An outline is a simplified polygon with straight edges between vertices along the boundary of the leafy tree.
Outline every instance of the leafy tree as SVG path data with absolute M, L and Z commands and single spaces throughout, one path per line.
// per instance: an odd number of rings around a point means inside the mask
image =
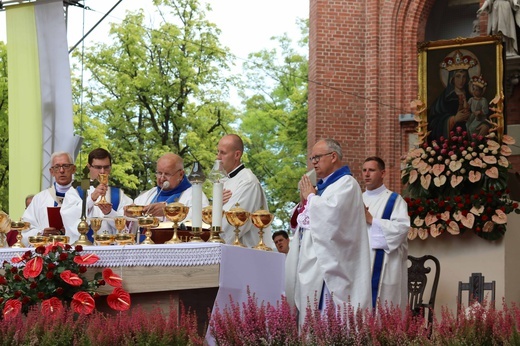
M 9 136 L 8 129 L 8 102 L 7 57 L 7 49 L 4 42 L 0 42 L 0 209 L 8 213 L 9 211 L 9 193 L 8 189 L 9 179 L 8 171 L 9 167 L 9 161 L 8 140 Z
M 245 104 L 246 108 L 241 120 L 240 130 L 244 133 L 247 150 L 247 157 L 250 166 L 264 184 L 271 211 L 276 215 L 276 225 L 287 229 L 290 211 L 299 198 L 297 184 L 306 169 L 307 135 L 307 87 L 308 57 L 297 50 L 307 47 L 308 33 L 308 22 L 302 19 L 299 23 L 302 35 L 297 48 L 287 35 L 274 38 L 279 44 L 279 48 L 257 52 L 249 55 L 248 61 L 244 65 L 247 90 L 253 90 L 253 95 L 247 96 L 245 91 L 241 94 L 247 98 Z
M 233 110 L 222 100 L 228 93 L 227 85 L 235 81 L 221 78 L 221 71 L 227 69 L 230 58 L 227 50 L 221 47 L 218 38 L 218 29 L 204 18 L 205 12 L 209 7 L 202 8 L 197 0 L 155 0 L 162 22 L 157 28 L 146 28 L 144 12 L 128 13 L 122 23 L 112 25 L 110 34 L 114 42 L 90 48 L 83 56 L 85 67 L 90 78 L 84 93 L 85 101 L 82 114 L 78 114 L 76 122 L 85 141 L 86 152 L 97 146 L 105 147 L 112 153 L 115 164 L 111 177 L 111 181 L 122 186 L 132 196 L 155 185 L 155 161 L 162 152 L 171 151 L 183 156 L 187 169 L 197 159 L 207 171 L 211 168 L 215 155 L 218 139 L 229 130 L 229 126 L 234 120 Z

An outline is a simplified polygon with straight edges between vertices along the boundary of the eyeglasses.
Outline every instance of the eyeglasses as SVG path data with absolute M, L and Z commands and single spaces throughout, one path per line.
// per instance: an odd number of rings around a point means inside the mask
M 66 171 L 70 170 L 74 165 L 75 164 L 64 164 L 60 165 L 57 165 L 50 167 L 54 172 L 59 172 L 62 168 Z
M 89 166 L 97 170 L 109 170 L 111 167 L 111 165 L 93 165 Z
M 163 176 L 168 180 L 174 176 L 180 171 L 183 169 L 179 169 L 174 173 L 168 173 L 158 172 L 158 171 L 155 173 L 157 178 L 161 178 Z
M 333 152 L 329 152 L 329 153 L 317 155 L 314 156 L 309 158 L 309 160 L 313 163 L 318 163 L 322 157 L 335 153 Z

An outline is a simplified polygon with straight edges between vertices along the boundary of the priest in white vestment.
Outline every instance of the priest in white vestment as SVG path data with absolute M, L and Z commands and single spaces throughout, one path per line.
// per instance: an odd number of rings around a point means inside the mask
M 112 234 L 118 233 L 112 218 L 124 215 L 124 207 L 132 203 L 132 199 L 124 194 L 123 190 L 119 188 L 100 183 L 97 187 L 90 186 L 86 200 L 86 218 L 99 217 L 105 217 L 98 234 L 106 232 Z M 65 195 L 61 211 L 62 217 L 66 232 L 65 234 L 70 237 L 70 244 L 74 243 L 79 237 L 79 233 L 77 229 L 82 213 L 82 196 L 84 192 L 80 188 L 76 189 L 69 189 Z M 90 152 L 88 158 L 88 166 L 91 181 L 97 180 L 99 173 L 110 174 L 112 162 L 110 153 L 106 150 L 101 148 L 97 148 Z M 97 204 L 103 195 L 109 204 Z
M 408 266 L 407 262 L 408 250 L 407 236 L 410 225 L 410 221 L 407 204 L 402 197 L 396 194 L 391 199 L 392 193 L 383 183 L 386 171 L 384 162 L 381 158 L 373 156 L 366 159 L 363 165 L 363 174 L 366 190 L 363 194 L 363 198 L 366 208 L 367 225 L 371 248 L 371 261 L 373 270 L 379 270 L 378 279 L 373 281 L 373 295 L 378 298 L 381 305 L 399 307 L 404 310 L 408 303 Z M 374 266 L 377 248 L 382 250 L 382 267 Z M 382 218 L 386 208 L 391 208 L 388 212 L 389 216 Z
M 49 169 L 50 173 L 54 178 L 54 182 L 52 186 L 40 192 L 33 197 L 31 202 L 27 206 L 22 217 L 22 220 L 30 223 L 30 227 L 22 232 L 22 241 L 25 245 L 29 245 L 28 240 L 29 236 L 35 236 L 39 234 L 44 235 L 55 235 L 64 234 L 64 229 L 58 229 L 49 226 L 48 207 L 54 207 L 59 208 L 62 204 L 65 194 L 72 186 L 73 176 L 76 170 L 71 154 L 66 152 L 56 152 L 51 155 L 51 166 Z
M 303 324 L 307 307 L 315 308 L 314 301 L 318 301 L 318 308 L 323 310 L 332 297 L 334 304 L 341 309 L 349 304 L 354 308 L 364 309 L 371 307 L 370 292 L 370 251 L 361 188 L 357 182 L 351 175 L 348 166 L 341 166 L 342 152 L 339 143 L 331 139 L 319 140 L 313 147 L 310 160 L 319 179 L 316 191 L 307 175 L 303 176 L 299 183 L 301 199 L 298 218 L 298 228 L 291 242 L 286 261 L 286 294 L 289 302 L 295 304 L 299 312 L 299 323 Z
M 224 182 L 223 205 L 223 210 L 228 211 L 234 207 L 238 202 L 239 207 L 251 213 L 261 210 L 268 210 L 267 198 L 259 181 L 252 171 L 244 166 L 241 159 L 244 149 L 242 138 L 234 134 L 223 136 L 218 144 L 218 148 L 217 159 L 222 161 L 222 166 L 228 175 L 228 179 Z M 239 239 L 241 243 L 247 247 L 255 247 L 259 242 L 259 229 L 255 227 L 249 219 L 244 225 L 240 227 Z M 224 216 L 222 224 L 222 232 L 221 236 L 227 244 L 232 244 L 235 238 L 234 227 L 230 225 Z M 271 226 L 264 228 L 264 233 L 263 240 L 265 245 L 273 249 L 276 248 L 271 237 Z
M 163 221 L 160 227 L 173 227 L 172 222 L 164 218 L 164 206 L 170 203 L 177 202 L 181 203 L 190 208 L 185 220 L 192 220 L 192 186 L 187 178 L 184 170 L 183 159 L 175 153 L 166 153 L 158 159 L 156 167 L 156 179 L 157 186 L 143 193 L 134 199 L 134 204 L 139 205 L 146 206 L 146 213 L 159 217 Z M 206 195 L 202 192 L 202 207 L 208 206 L 209 202 Z

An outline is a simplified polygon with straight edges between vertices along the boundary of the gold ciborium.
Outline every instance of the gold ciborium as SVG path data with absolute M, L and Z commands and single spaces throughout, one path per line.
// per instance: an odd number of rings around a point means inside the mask
M 108 185 L 108 179 L 109 175 L 106 173 L 99 173 L 97 179 L 100 184 Z M 98 205 L 109 204 L 106 199 L 104 193 L 101 197 L 100 201 L 95 204 Z
M 128 216 L 136 218 L 144 215 L 145 206 L 139 205 L 130 205 L 126 207 L 126 213 Z
M 264 244 L 263 240 L 264 228 L 270 225 L 274 217 L 275 216 L 266 210 L 259 210 L 251 214 L 251 218 L 252 222 L 255 226 L 255 227 L 259 228 L 259 243 L 253 248 L 255 249 L 267 251 L 272 251 L 272 249 Z
M 52 244 L 59 243 L 68 244 L 70 240 L 69 236 L 61 235 L 51 235 L 49 238 L 49 242 Z
M 29 236 L 28 239 L 30 245 L 35 248 L 39 246 L 45 246 L 48 242 L 50 237 L 41 235 L 37 235 L 35 236 Z
M 6 237 L 6 233 L 10 231 L 11 227 L 11 220 L 9 216 L 9 215 L 2 211 L 0 211 L 0 247 L 5 247 L 7 246 Z
M 220 236 L 221 231 L 221 227 L 213 227 L 212 224 L 212 214 L 213 210 L 212 206 L 208 206 L 202 209 L 202 220 L 206 223 L 210 225 L 210 236 L 208 240 L 208 242 L 215 243 L 225 243 L 225 242 Z
M 150 244 L 155 244 L 153 240 L 151 238 L 152 233 L 150 229 L 150 228 L 159 226 L 159 219 L 150 215 L 148 215 L 144 216 L 138 217 L 138 223 L 139 227 L 145 228 L 145 234 L 146 238 L 145 239 L 141 244 L 149 245 Z
M 22 230 L 29 228 L 30 224 L 20 219 L 19 221 L 11 221 L 11 229 L 15 229 L 18 233 L 16 238 L 17 242 L 10 247 L 14 248 L 24 248 L 25 246 L 22 242 L 22 238 L 23 238 L 22 234 Z
M 225 212 L 226 219 L 228 223 L 235 227 L 234 234 L 235 232 L 235 239 L 232 245 L 236 246 L 247 247 L 240 242 L 239 235 L 240 231 L 239 227 L 244 225 L 248 220 L 250 216 L 249 212 L 241 208 L 237 202 L 236 206 Z
M 119 245 L 129 245 L 134 244 L 135 240 L 135 234 L 131 233 L 119 233 L 114 236 L 114 238 L 115 242 Z
M 97 246 L 105 246 L 110 245 L 114 242 L 115 238 L 116 237 L 112 234 L 104 233 L 102 234 L 97 234 L 94 236 L 94 240 Z
M 172 238 L 164 244 L 177 244 L 183 242 L 179 238 L 177 233 L 178 231 L 178 223 L 185 219 L 189 211 L 189 207 L 188 207 L 183 204 L 178 202 L 174 202 L 166 205 L 163 209 L 164 210 L 164 214 L 168 219 L 174 223 L 174 232 Z
M 124 217 L 115 217 L 114 219 L 115 227 L 118 233 L 125 233 L 127 232 L 122 232 L 125 230 L 126 226 L 126 218 Z

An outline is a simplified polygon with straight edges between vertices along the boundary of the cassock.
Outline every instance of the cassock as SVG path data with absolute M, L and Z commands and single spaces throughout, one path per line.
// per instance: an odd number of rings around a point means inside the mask
M 223 188 L 231 191 L 232 195 L 226 204 L 223 205 L 223 210 L 228 211 L 234 207 L 239 203 L 239 207 L 251 213 L 261 210 L 268 210 L 267 199 L 259 181 L 250 169 L 246 168 L 242 164 L 229 174 L 230 178 L 224 182 Z M 255 227 L 249 219 L 244 225 L 240 227 L 239 239 L 244 245 L 251 248 L 255 246 L 259 243 L 259 229 Z M 234 227 L 229 224 L 224 216 L 222 224 L 222 232 L 221 237 L 225 240 L 226 244 L 232 244 L 235 238 Z M 271 227 L 269 226 L 264 229 L 263 241 L 265 245 L 273 249 L 276 248 L 271 237 Z
M 290 250 L 286 259 L 286 293 L 289 303 L 295 304 L 299 312 L 300 324 L 303 324 L 306 310 L 309 304 L 313 309 L 315 298 L 319 301 L 324 285 L 332 295 L 334 304 L 341 308 L 346 304 L 350 303 L 353 308 L 367 308 L 371 306 L 370 289 L 370 251 L 361 189 L 356 180 L 350 175 L 344 175 L 333 183 L 327 186 L 321 195 L 316 195 L 309 199 L 305 208 L 309 218 L 308 228 L 299 227 L 290 243 Z
M 66 231 L 66 235 L 70 237 L 70 243 L 72 244 L 78 239 L 80 234 L 77 229 L 82 213 L 82 200 L 77 190 L 75 189 L 69 189 L 65 195 L 61 211 L 64 226 Z M 104 215 L 100 208 L 94 205 L 101 199 L 101 195 L 97 201 L 93 201 L 91 196 L 96 187 L 90 186 L 86 202 L 86 215 L 87 219 L 94 217 L 101 217 L 112 218 L 120 216 L 124 216 L 124 207 L 133 203 L 133 200 L 129 197 L 125 195 L 122 189 L 120 189 L 120 195 L 119 204 L 117 210 L 112 209 L 109 214 Z M 113 220 L 103 220 L 101 227 L 97 234 L 102 234 L 106 231 L 111 234 L 118 233 Z M 111 204 L 111 193 L 112 187 L 109 186 L 105 198 Z
M 64 194 L 58 193 L 57 194 L 55 184 L 48 189 L 43 190 L 34 196 L 31 202 L 22 215 L 22 220 L 30 223 L 30 228 L 22 231 L 23 240 L 22 241 L 25 245 L 29 245 L 28 239 L 29 237 L 38 235 L 38 233 L 43 234 L 44 229 L 49 227 L 48 211 L 47 210 L 48 207 L 56 207 L 61 206 Z M 60 190 L 69 189 L 71 185 L 63 186 L 58 187 Z
M 379 285 L 378 296 L 383 307 L 386 301 L 389 306 L 399 306 L 404 310 L 408 302 L 408 266 L 407 261 L 408 251 L 407 236 L 410 225 L 410 221 L 407 204 L 401 196 L 397 196 L 390 219 L 388 220 L 381 219 L 388 200 L 392 192 L 383 185 L 375 190 L 363 192 L 363 198 L 364 202 L 374 219 L 371 226 L 367 224 L 371 248 L 371 269 L 374 263 L 375 249 L 383 249 L 385 252 Z

